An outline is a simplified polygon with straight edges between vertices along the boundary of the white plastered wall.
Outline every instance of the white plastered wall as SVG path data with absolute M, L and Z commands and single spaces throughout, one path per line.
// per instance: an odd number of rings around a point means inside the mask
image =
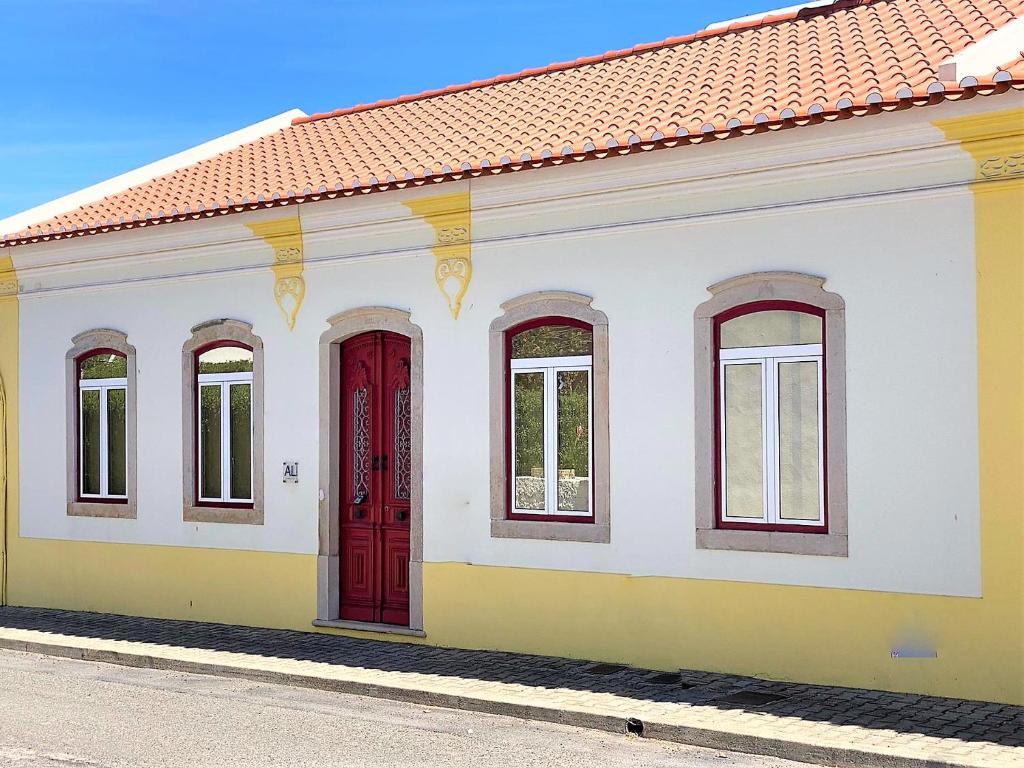
M 27 292 L 22 303 L 21 534 L 34 537 L 313 553 L 317 551 L 318 340 L 328 316 L 353 307 L 379 305 L 408 309 L 424 333 L 424 560 L 972 596 L 980 594 L 976 346 L 973 201 L 965 185 L 973 165 L 924 120 L 963 112 L 953 106 L 682 150 L 301 207 L 305 240 L 307 295 L 295 329 L 290 333 L 272 298 L 271 250 L 249 236 L 244 223 L 297 214 L 288 208 L 15 250 Z M 823 275 L 847 305 L 849 508 L 849 558 L 696 550 L 694 542 L 692 314 L 711 284 L 734 275 L 764 270 L 789 270 Z M 610 320 L 611 544 L 492 539 L 489 535 L 487 329 L 503 300 L 546 288 L 588 293 Z M 252 322 L 266 349 L 266 523 L 262 527 L 181 522 L 180 350 L 193 324 L 222 316 Z M 63 359 L 72 335 L 98 326 L 122 329 L 139 352 L 139 508 L 137 521 L 69 518 L 64 513 Z M 433 282 L 432 230 L 400 204 L 407 198 L 469 189 L 474 204 L 474 279 L 457 322 Z M 759 177 L 729 175 L 762 162 L 790 159 L 788 169 Z M 299 485 L 281 483 L 281 463 L 300 461 Z M 818 163 L 844 140 L 845 165 Z M 869 159 L 871 153 L 913 144 L 916 151 Z M 160 258 L 138 257 L 140 246 L 159 241 Z M 107 261 L 58 266 L 100 252 Z M 127 271 L 139 282 L 106 285 Z M 878 139 L 880 121 L 888 121 L 889 136 Z M 874 195 L 916 185 L 930 189 Z

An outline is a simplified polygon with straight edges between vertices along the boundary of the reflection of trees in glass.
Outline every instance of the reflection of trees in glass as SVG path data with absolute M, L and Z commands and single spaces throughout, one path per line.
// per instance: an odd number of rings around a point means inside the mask
M 577 477 L 589 477 L 589 388 L 587 371 L 558 371 L 557 376 L 558 427 L 558 470 L 574 470 Z
M 107 394 L 108 468 L 108 491 L 109 495 L 122 496 L 126 494 L 126 389 L 108 389 Z
M 204 361 L 200 358 L 199 371 L 200 374 L 253 372 L 253 363 L 250 352 L 250 359 L 244 359 L 214 362 Z
M 84 380 L 127 378 L 127 359 L 119 355 L 108 353 L 104 353 L 84 359 L 80 365 L 80 378 Z
M 82 487 L 80 491 L 84 494 L 97 495 L 101 493 L 100 460 L 101 449 L 100 444 L 100 418 L 101 398 L 99 390 L 87 390 L 82 393 L 81 405 L 82 477 Z
M 577 477 L 589 477 L 589 391 L 587 371 L 562 371 L 557 374 L 558 428 L 558 470 L 573 469 Z M 543 373 L 515 375 L 515 460 L 516 474 L 521 476 L 530 475 L 532 468 L 544 468 L 544 398 Z
M 515 424 L 516 474 L 522 476 L 530 475 L 532 468 L 544 468 L 544 373 L 524 373 L 515 375 Z
M 592 331 L 574 326 L 556 325 L 548 325 L 524 331 L 513 336 L 511 355 L 513 359 L 592 355 Z
M 231 499 L 247 499 L 251 497 L 251 385 L 244 384 L 230 386 L 230 463 L 230 483 Z
M 221 389 L 220 385 L 202 387 L 200 395 L 200 428 L 202 452 L 201 458 L 202 478 L 201 497 L 219 499 L 222 493 L 221 460 Z

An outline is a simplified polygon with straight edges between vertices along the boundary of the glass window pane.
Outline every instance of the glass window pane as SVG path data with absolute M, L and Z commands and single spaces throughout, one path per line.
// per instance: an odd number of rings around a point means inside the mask
M 556 371 L 558 431 L 558 511 L 589 513 L 590 507 L 590 480 L 589 475 L 590 453 L 590 408 L 589 371 Z
M 230 486 L 231 498 L 247 500 L 252 497 L 251 479 L 252 475 L 251 384 L 237 384 L 230 386 Z
M 200 465 L 200 497 L 210 499 L 220 499 L 222 494 L 221 455 L 221 434 L 222 428 L 221 415 L 222 409 L 220 385 L 200 387 L 200 444 L 201 448 Z
M 792 520 L 818 520 L 820 516 L 819 470 L 818 362 L 780 362 L 778 369 L 780 518 Z
M 514 335 L 512 339 L 511 357 L 514 359 L 592 355 L 593 346 L 591 330 L 565 325 L 550 325 L 527 330 Z
M 109 389 L 107 394 L 108 464 L 108 494 L 114 496 L 127 496 L 126 478 L 126 389 Z
M 100 424 L 100 390 L 86 390 L 81 392 L 81 471 L 82 475 L 81 492 L 85 495 L 99 495 L 101 491 L 100 467 L 101 463 Z
M 127 360 L 125 356 L 109 353 L 94 355 L 81 361 L 80 366 L 80 379 L 85 380 L 120 378 L 127 378 Z
M 731 364 L 724 367 L 725 410 L 725 513 L 730 517 L 763 519 L 764 513 L 763 490 L 764 465 L 763 460 L 762 365 L 756 364 Z
M 393 436 L 394 445 L 393 488 L 394 498 L 400 500 L 409 500 L 411 496 L 411 449 L 412 445 L 411 424 L 411 392 L 409 387 L 394 390 L 394 413 Z
M 358 504 L 365 502 L 369 495 L 369 490 L 371 467 L 370 407 L 368 390 L 364 387 L 354 390 L 353 397 L 352 448 L 353 452 L 353 501 Z
M 230 347 L 219 347 L 208 350 L 199 356 L 199 374 L 253 372 L 253 352 L 247 348 L 228 346 Z
M 771 310 L 743 315 L 722 323 L 721 328 L 721 349 L 733 348 L 813 344 L 820 344 L 822 339 L 822 321 L 820 316 L 794 311 Z
M 544 402 L 544 373 L 540 372 L 514 373 L 513 386 L 513 397 L 514 405 L 513 422 L 515 453 L 514 462 L 515 490 L 514 507 L 521 510 L 544 511 L 545 507 Z

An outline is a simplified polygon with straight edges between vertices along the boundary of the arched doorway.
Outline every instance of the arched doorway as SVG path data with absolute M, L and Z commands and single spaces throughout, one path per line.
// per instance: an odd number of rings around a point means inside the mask
M 422 587 L 423 525 L 422 471 L 423 465 L 423 332 L 406 311 L 384 307 L 364 307 L 346 311 L 327 319 L 329 327 L 320 338 L 320 471 L 319 552 L 317 567 L 317 614 L 314 625 L 390 632 L 423 636 L 423 591 Z M 369 476 L 356 474 L 357 461 L 369 460 Z M 357 429 L 355 416 L 365 413 L 368 420 Z
M 409 626 L 409 580 L 412 473 L 411 344 L 407 336 L 377 330 L 347 339 L 341 346 L 340 513 L 340 619 Z

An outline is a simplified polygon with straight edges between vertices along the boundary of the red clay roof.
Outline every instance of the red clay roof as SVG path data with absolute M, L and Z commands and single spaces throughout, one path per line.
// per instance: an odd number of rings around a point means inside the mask
M 295 120 L 291 127 L 5 237 L 0 246 L 50 240 L 444 181 L 687 144 L 1024 88 L 1024 58 L 986 76 L 946 84 L 937 81 L 939 63 L 1024 13 L 1024 0 L 838 0 L 834 3 L 569 62 Z

